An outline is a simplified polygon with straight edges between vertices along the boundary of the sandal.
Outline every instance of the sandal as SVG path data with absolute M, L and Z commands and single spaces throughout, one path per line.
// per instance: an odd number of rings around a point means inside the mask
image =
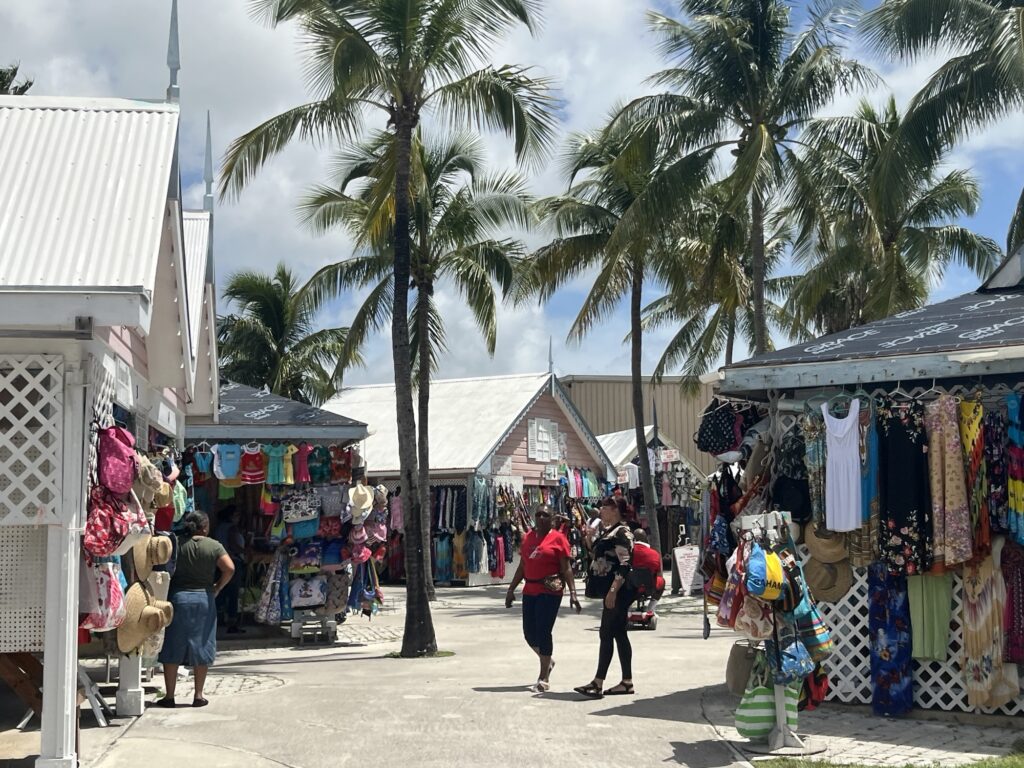
M 198 698 L 193 701 L 192 707 L 196 708 L 203 707 L 207 706 L 210 702 L 204 698 Z
M 604 691 L 603 695 L 632 695 L 635 693 L 633 684 L 621 682 L 613 687 Z
M 601 699 L 604 695 L 600 686 L 593 682 L 591 682 L 584 686 L 575 687 L 573 690 L 586 698 L 595 699 Z
M 173 697 L 164 697 L 155 702 L 155 706 L 163 708 L 175 708 L 176 706 L 175 701 Z
M 538 681 L 532 686 L 530 686 L 529 690 L 534 693 L 547 693 L 550 689 L 550 683 L 546 681 L 538 679 Z

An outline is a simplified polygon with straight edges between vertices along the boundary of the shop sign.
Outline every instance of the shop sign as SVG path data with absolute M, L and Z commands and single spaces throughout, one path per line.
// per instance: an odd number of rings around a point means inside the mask
M 559 465 L 555 464 L 550 464 L 545 466 L 544 471 L 544 479 L 550 481 L 557 481 L 559 477 Z
M 673 549 L 673 558 L 680 577 L 680 584 L 692 594 L 700 591 L 703 587 L 703 582 L 698 567 L 700 554 L 699 547 L 694 545 L 685 545 Z
M 680 461 L 680 452 L 676 449 L 662 448 L 659 452 L 659 459 L 664 464 L 668 464 Z
M 628 485 L 629 480 L 628 475 L 625 470 L 620 470 L 617 475 L 616 480 L 617 484 L 622 486 Z

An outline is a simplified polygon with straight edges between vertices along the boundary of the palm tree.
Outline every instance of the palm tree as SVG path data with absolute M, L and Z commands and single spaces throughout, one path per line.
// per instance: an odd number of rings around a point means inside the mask
M 639 98 L 624 109 L 623 117 L 659 127 L 665 135 L 676 135 L 683 157 L 666 171 L 700 158 L 711 163 L 716 153 L 729 148 L 733 157 L 728 178 L 731 208 L 749 208 L 751 299 L 753 314 L 753 353 L 760 354 L 768 348 L 766 301 L 767 257 L 765 227 L 767 201 L 784 182 L 801 127 L 839 94 L 873 81 L 870 71 L 854 60 L 844 58 L 842 29 L 848 24 L 849 11 L 837 0 L 813 3 L 806 28 L 796 33 L 791 22 L 791 4 L 783 0 L 679 0 L 682 21 L 652 11 L 649 22 L 671 67 L 653 76 L 652 83 L 670 88 L 671 92 Z M 646 205 L 637 220 L 678 215 L 679 201 L 663 194 Z
M 331 328 L 315 330 L 315 321 L 324 301 L 307 292 L 284 263 L 278 265 L 273 276 L 253 271 L 237 271 L 228 278 L 223 297 L 238 306 L 238 313 L 218 318 L 218 337 L 222 376 L 238 383 L 261 388 L 265 386 L 272 392 L 304 403 L 319 405 L 335 395 L 340 381 L 335 375 L 336 362 L 345 353 L 348 328 Z
M 933 75 L 930 81 L 911 103 L 901 141 L 893 145 L 888 156 L 895 165 L 907 153 L 917 155 L 917 163 L 931 162 L 951 143 L 992 121 L 1020 109 L 1024 104 L 1024 2 L 1020 0 L 887 0 L 864 18 L 864 29 L 867 37 L 877 48 L 912 59 L 934 51 L 952 49 L 956 51 Z M 1023 191 L 1007 239 L 1007 253 L 1014 253 L 1024 242 L 1024 195 Z M 880 190 L 876 193 L 899 197 L 900 189 Z
M 682 264 L 677 274 L 685 276 L 683 283 L 668 282 L 665 294 L 644 308 L 644 331 L 665 327 L 677 328 L 652 374 L 656 380 L 682 366 L 681 389 L 695 394 L 701 378 L 721 358 L 727 366 L 733 363 L 738 340 L 753 347 L 754 314 L 751 303 L 751 271 L 749 221 L 746 211 L 735 212 L 728 207 L 728 188 L 714 184 L 690 209 L 677 219 L 675 251 Z M 766 307 L 769 325 L 797 337 L 806 335 L 783 305 L 794 282 L 793 277 L 772 277 L 790 246 L 790 233 L 781 217 L 773 213 L 770 218 L 772 235 L 766 239 Z
M 525 181 L 515 173 L 488 175 L 484 169 L 484 148 L 480 139 L 465 133 L 443 136 L 426 144 L 419 129 L 414 136 L 412 155 L 412 285 L 416 293 L 410 321 L 418 400 L 417 417 L 420 503 L 429 503 L 429 410 L 430 378 L 446 345 L 445 323 L 433 300 L 436 285 L 451 281 L 462 296 L 484 337 L 489 354 L 494 355 L 497 337 L 498 287 L 505 296 L 514 289 L 525 249 L 520 241 L 501 236 L 509 229 L 530 227 L 532 216 Z M 342 152 L 337 163 L 335 185 L 317 187 L 299 204 L 304 221 L 317 233 L 343 227 L 365 245 L 366 254 L 322 268 L 310 281 L 309 288 L 318 298 L 335 296 L 351 289 L 372 288 L 356 314 L 337 375 L 359 357 L 370 336 L 390 322 L 393 285 L 391 247 L 394 211 L 395 144 L 393 135 L 379 132 L 366 142 Z M 427 540 L 425 556 L 429 558 L 429 527 L 421 533 Z
M 653 186 L 655 179 L 664 178 L 666 169 L 675 159 L 666 153 L 658 131 L 646 130 L 643 144 L 634 140 L 631 127 L 613 118 L 605 128 L 593 134 L 579 134 L 571 137 L 562 163 L 569 187 L 566 194 L 538 202 L 539 215 L 552 229 L 555 238 L 532 255 L 533 271 L 529 291 L 546 301 L 569 280 L 594 272 L 594 282 L 569 332 L 569 340 L 580 341 L 598 323 L 609 316 L 625 299 L 629 304 L 632 390 L 632 401 L 644 499 L 650 525 L 652 546 L 661 551 L 657 504 L 644 427 L 642 375 L 642 313 L 644 280 L 683 283 L 688 275 L 677 271 L 683 262 L 672 257 L 669 221 L 653 221 L 645 232 L 635 230 L 626 238 L 622 232 L 647 196 L 664 191 Z M 672 192 L 683 198 L 691 188 L 699 188 L 703 180 L 690 177 Z M 630 152 L 629 164 L 623 161 Z
M 921 306 L 950 263 L 962 264 L 985 277 L 1003 256 L 998 244 L 955 223 L 958 219 L 975 214 L 981 198 L 976 178 L 964 170 L 941 172 L 945 152 L 924 163 L 920 154 L 906 153 L 896 163 L 889 150 L 894 143 L 899 143 L 904 122 L 892 97 L 880 110 L 863 101 L 853 116 L 817 120 L 805 133 L 807 150 L 795 165 L 791 207 L 800 224 L 794 253 L 803 270 L 791 297 L 790 307 L 798 321 L 815 324 L 822 333 L 833 333 Z M 877 196 L 873 191 L 893 185 L 899 179 L 901 195 Z
M 17 96 L 26 94 L 33 85 L 33 81 L 28 78 L 23 79 L 21 83 L 16 83 L 20 67 L 20 64 L 14 64 L 4 67 L 0 67 L 0 95 L 10 95 Z
M 306 43 L 308 80 L 315 100 L 278 115 L 237 139 L 228 150 L 223 170 L 222 191 L 238 192 L 268 159 L 283 149 L 298 134 L 304 139 L 354 138 L 370 111 L 385 117 L 395 140 L 395 209 L 393 246 L 392 339 L 402 486 L 408 491 L 411 510 L 406 522 L 411 541 L 420 541 L 426 510 L 422 510 L 417 489 L 417 456 L 408 311 L 412 253 L 410 193 L 413 134 L 425 110 L 432 110 L 444 122 L 498 129 L 515 138 L 516 157 L 538 159 L 551 142 L 554 121 L 547 80 L 533 77 L 527 69 L 513 66 L 494 67 L 483 64 L 496 43 L 518 24 L 535 31 L 541 0 L 255 0 L 272 25 L 296 18 Z M 406 548 L 407 592 L 408 600 L 402 656 L 417 656 L 436 652 L 436 639 L 430 614 L 422 545 Z

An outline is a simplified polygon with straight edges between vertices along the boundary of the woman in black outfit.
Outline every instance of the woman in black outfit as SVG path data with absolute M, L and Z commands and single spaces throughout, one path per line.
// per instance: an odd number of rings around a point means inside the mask
M 600 629 L 600 648 L 597 672 L 591 683 L 573 689 L 587 698 L 601 698 L 605 695 L 629 695 L 634 693 L 632 678 L 632 648 L 627 634 L 628 610 L 637 594 L 629 585 L 628 578 L 632 564 L 633 536 L 625 521 L 626 505 L 623 499 L 605 498 L 599 505 L 601 525 L 593 544 L 593 559 L 589 574 L 588 593 L 603 597 L 604 601 Z M 611 661 L 616 646 L 622 671 L 622 682 L 604 691 L 603 686 Z

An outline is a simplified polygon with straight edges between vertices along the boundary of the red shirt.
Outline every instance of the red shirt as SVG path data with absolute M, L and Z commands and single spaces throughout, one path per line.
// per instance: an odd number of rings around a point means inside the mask
M 633 567 L 637 569 L 646 569 L 651 571 L 657 576 L 662 574 L 662 564 L 660 555 L 649 546 L 641 543 L 636 543 L 633 550 Z
M 535 531 L 529 531 L 523 538 L 520 554 L 522 559 L 524 576 L 526 580 L 523 590 L 524 595 L 553 594 L 538 581 L 561 572 L 561 557 L 568 558 L 570 553 L 569 543 L 565 535 L 555 530 L 551 530 L 541 540 Z M 534 579 L 538 582 L 531 583 Z

